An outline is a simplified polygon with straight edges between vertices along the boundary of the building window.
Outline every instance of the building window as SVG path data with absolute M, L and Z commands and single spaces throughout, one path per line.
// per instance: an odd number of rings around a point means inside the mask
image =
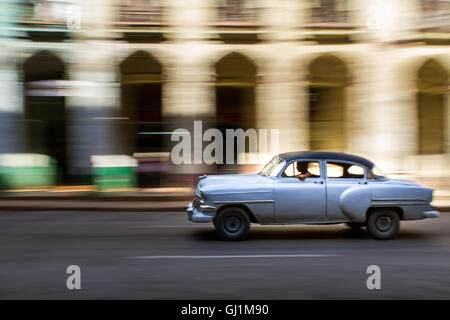
M 219 0 L 218 5 L 218 14 L 220 22 L 254 22 L 258 20 L 258 13 L 260 9 L 257 5 L 257 1 L 253 0 Z
M 450 29 L 450 0 L 422 0 L 421 3 L 422 14 L 421 17 L 421 26 L 426 29 L 432 29 L 441 28 Z
M 309 11 L 310 23 L 316 24 L 321 23 L 347 23 L 348 18 L 347 1 L 345 0 L 310 0 L 309 7 Z
M 164 8 L 162 0 L 122 0 L 117 2 L 117 9 L 119 17 L 119 23 L 129 25 L 147 25 L 158 24 L 163 21 L 163 10 Z

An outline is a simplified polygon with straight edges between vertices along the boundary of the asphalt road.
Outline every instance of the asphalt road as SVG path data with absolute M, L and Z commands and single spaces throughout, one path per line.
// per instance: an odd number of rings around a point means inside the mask
M 443 213 L 440 218 L 402 223 L 400 234 L 394 240 L 380 241 L 371 239 L 364 230 L 354 232 L 342 225 L 328 226 L 306 226 L 266 227 L 253 225 L 249 239 L 244 242 L 221 242 L 210 224 L 194 224 L 187 221 L 184 213 L 54 212 L 1 212 L 0 217 L 0 299 L 256 299 L 365 299 L 394 298 L 450 299 L 450 213 Z M 67 275 L 66 270 L 69 265 L 78 265 L 81 269 L 81 290 L 68 290 L 66 286 Z M 369 275 L 365 272 L 369 265 L 378 265 L 381 269 L 381 290 L 369 290 L 365 284 Z

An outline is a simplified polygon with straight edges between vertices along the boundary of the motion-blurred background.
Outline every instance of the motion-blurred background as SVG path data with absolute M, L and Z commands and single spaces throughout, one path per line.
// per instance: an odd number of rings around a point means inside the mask
M 76 0 L 0 0 L 0 188 L 13 191 L 51 190 L 156 190 L 160 188 L 190 188 L 200 172 L 246 172 L 258 169 L 262 165 L 175 165 L 170 162 L 171 132 L 178 128 L 192 129 L 194 120 L 203 120 L 203 128 L 279 129 L 280 139 L 279 151 L 310 150 L 342 151 L 368 157 L 389 175 L 415 180 L 437 189 L 437 197 L 450 197 L 450 103 L 448 98 L 450 63 L 450 0 Z

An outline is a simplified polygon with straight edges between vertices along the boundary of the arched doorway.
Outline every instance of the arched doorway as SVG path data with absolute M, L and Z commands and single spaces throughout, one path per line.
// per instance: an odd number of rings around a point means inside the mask
M 137 156 L 139 163 L 138 185 L 141 187 L 155 187 L 160 185 L 160 163 L 157 154 L 163 151 L 162 95 L 162 65 L 147 52 L 139 51 L 126 58 L 120 65 L 121 85 L 121 94 L 122 128 L 121 136 L 124 153 Z
M 417 76 L 417 102 L 418 136 L 418 154 L 440 154 L 445 153 L 445 123 L 446 119 L 445 114 L 446 95 L 448 91 L 448 75 L 446 71 L 437 61 L 430 59 L 423 64 L 419 70 Z
M 54 54 L 48 51 L 42 51 L 34 55 L 25 62 L 23 66 L 24 77 L 25 139 L 26 152 L 44 154 L 50 156 L 57 161 L 58 171 L 57 183 L 65 183 L 69 181 L 67 166 L 67 135 L 66 131 L 67 125 L 65 102 L 66 102 L 64 81 L 66 77 L 65 70 L 65 66 L 62 60 Z
M 255 64 L 245 56 L 234 52 L 227 55 L 218 61 L 215 66 L 216 76 L 216 121 L 217 127 L 225 137 L 226 129 L 236 129 L 241 128 L 244 130 L 251 128 L 255 128 L 255 95 L 256 77 L 257 69 Z M 234 152 L 235 164 L 238 156 L 235 142 L 235 150 Z M 224 147 L 224 159 L 226 159 L 226 151 Z M 248 145 L 245 149 L 248 150 Z
M 347 148 L 346 123 L 346 93 L 347 69 L 345 64 L 342 60 L 330 55 L 323 55 L 312 62 L 309 67 L 310 80 L 309 87 L 309 130 L 310 150 L 321 151 L 343 151 Z

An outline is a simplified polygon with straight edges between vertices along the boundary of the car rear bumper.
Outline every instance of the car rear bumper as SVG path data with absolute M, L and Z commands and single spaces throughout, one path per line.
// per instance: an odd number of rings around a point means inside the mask
M 439 212 L 437 211 L 426 211 L 422 213 L 423 217 L 426 218 L 435 218 L 439 217 Z
M 186 211 L 189 220 L 193 222 L 198 222 L 203 223 L 210 222 L 213 220 L 213 216 L 211 215 L 206 214 L 202 212 L 196 208 L 193 207 L 192 203 L 189 203 L 187 206 Z

